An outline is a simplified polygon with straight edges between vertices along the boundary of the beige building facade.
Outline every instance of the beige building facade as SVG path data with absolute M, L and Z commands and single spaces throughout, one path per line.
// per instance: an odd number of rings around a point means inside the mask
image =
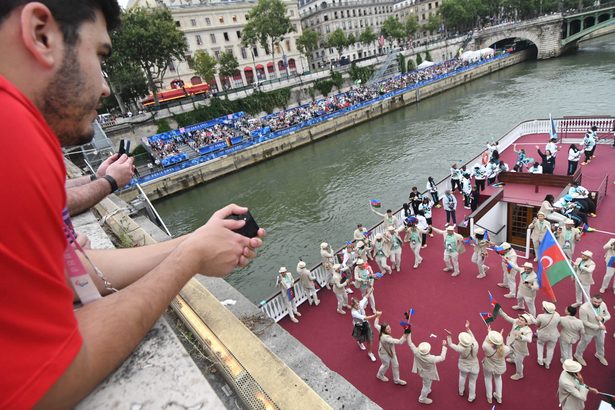
M 420 27 L 427 24 L 431 15 L 436 14 L 443 0 L 434 1 L 428 0 L 404 0 L 395 4 L 393 8 L 393 15 L 398 18 L 399 21 L 403 22 L 412 16 L 416 16 Z M 438 33 L 431 33 L 424 29 L 419 29 L 414 37 L 415 40 L 427 37 Z
M 294 31 L 286 35 L 275 47 L 275 54 L 267 53 L 260 45 L 253 47 L 244 47 L 241 43 L 242 32 L 247 20 L 247 15 L 257 1 L 209 2 L 182 0 L 132 0 L 127 7 L 146 7 L 167 6 L 171 12 L 177 28 L 183 32 L 188 44 L 189 52 L 184 61 L 174 61 L 168 68 L 162 82 L 162 87 L 166 89 L 180 84 L 195 85 L 204 82 L 190 67 L 189 62 L 197 50 L 203 50 L 216 59 L 225 51 L 231 51 L 239 63 L 238 69 L 232 77 L 224 77 L 217 73 L 215 80 L 209 83 L 214 91 L 245 86 L 264 81 L 297 75 L 308 69 L 307 59 L 298 52 L 295 39 L 302 34 L 298 7 L 295 1 L 284 1 Z

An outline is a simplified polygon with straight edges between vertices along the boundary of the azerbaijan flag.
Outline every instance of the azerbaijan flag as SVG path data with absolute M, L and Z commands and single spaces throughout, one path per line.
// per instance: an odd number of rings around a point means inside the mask
M 575 275 L 570 264 L 551 231 L 548 229 L 537 251 L 538 267 L 537 274 L 539 287 L 543 290 L 551 301 L 555 302 L 556 298 L 552 287 L 567 277 Z

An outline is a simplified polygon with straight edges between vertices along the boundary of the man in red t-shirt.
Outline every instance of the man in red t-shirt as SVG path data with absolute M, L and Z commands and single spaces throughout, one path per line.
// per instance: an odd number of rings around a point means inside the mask
M 65 174 L 60 145 L 76 145 L 91 141 L 92 125 L 100 99 L 109 95 L 109 89 L 101 73 L 101 62 L 112 50 L 107 30 L 117 25 L 119 8 L 115 0 L 1 0 L 0 7 L 0 139 L 3 145 L 0 166 L 4 194 L 0 206 L 0 403 L 2 409 L 40 407 L 67 408 L 74 406 L 121 363 L 137 345 L 186 282 L 197 272 L 223 277 L 234 268 L 248 263 L 262 243 L 263 230 L 259 230 L 259 237 L 248 239 L 232 231 L 245 225 L 243 221 L 227 220 L 228 215 L 246 213 L 246 208 L 230 205 L 216 212 L 206 224 L 193 233 L 155 246 L 132 249 L 87 251 L 89 257 L 119 292 L 109 294 L 88 264 L 85 268 L 104 297 L 73 311 L 74 292 L 69 286 L 64 266 L 82 266 L 65 261 L 66 241 L 61 211 L 66 207 Z

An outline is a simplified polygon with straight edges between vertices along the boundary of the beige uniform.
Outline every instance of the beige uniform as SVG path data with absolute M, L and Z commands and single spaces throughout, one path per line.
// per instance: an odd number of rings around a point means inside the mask
M 573 316 L 568 316 L 568 315 L 560 318 L 559 324 L 561 328 L 560 337 L 560 354 L 562 362 L 567 359 L 573 359 L 572 350 L 572 346 L 580 340 L 585 333 L 583 322 L 579 319 Z
M 459 344 L 453 344 L 450 338 L 448 340 L 448 346 L 453 350 L 459 353 L 458 367 L 459 371 L 459 377 L 458 390 L 460 395 L 464 394 L 466 378 L 468 378 L 468 400 L 473 401 L 476 396 L 476 382 L 480 368 L 478 358 L 478 351 L 479 347 L 477 341 L 472 334 L 472 344 L 466 347 Z
M 615 276 L 615 267 L 609 267 L 608 264 L 611 258 L 615 258 L 615 238 L 611 238 L 603 247 L 604 251 L 605 249 L 605 254 L 606 272 L 602 282 L 601 288 L 601 292 L 604 292 L 608 288 L 612 278 Z M 615 294 L 615 281 L 613 284 L 613 291 Z
M 567 218 L 566 216 L 561 214 L 561 213 L 556 212 L 554 207 L 549 203 L 551 202 L 544 200 L 539 211 L 544 213 L 545 214 L 545 218 L 551 221 L 559 223 L 563 223 Z
M 276 287 L 280 290 L 282 298 L 287 309 L 288 314 L 291 319 L 295 319 L 295 315 L 299 316 L 296 304 L 294 295 L 290 294 L 288 290 L 294 287 L 294 280 L 290 272 L 285 275 L 277 274 Z
M 377 375 L 382 378 L 390 366 L 392 367 L 393 379 L 396 382 L 400 380 L 399 369 L 399 364 L 396 353 L 396 345 L 402 344 L 407 340 L 405 335 L 398 339 L 396 339 L 387 334 L 381 334 L 379 342 L 378 354 L 382 363 L 378 371 Z M 380 324 L 378 318 L 375 319 L 375 327 L 378 332 L 380 332 Z
M 586 302 L 579 308 L 579 319 L 583 322 L 585 333 L 577 347 L 575 355 L 581 357 L 592 339 L 596 339 L 596 356 L 605 357 L 605 351 L 604 346 L 606 331 L 599 325 L 606 323 L 611 317 L 606 305 L 603 301 L 598 308 L 594 307 L 591 302 Z
M 301 285 L 307 296 L 309 304 L 314 304 L 318 305 L 320 303 L 316 293 L 315 279 L 316 279 L 312 272 L 306 268 L 298 268 L 297 272 L 299 276 L 299 281 Z
M 355 266 L 354 273 L 355 287 L 359 288 L 361 292 L 363 298 L 365 298 L 369 290 L 373 288 L 374 280 L 372 277 L 373 273 L 370 266 L 367 270 L 360 266 Z M 374 293 L 372 292 L 368 298 L 372 311 L 376 313 L 376 306 Z
M 402 248 L 403 242 L 397 231 L 392 233 L 388 232 L 384 234 L 385 240 L 385 244 L 389 249 L 389 254 L 392 268 L 399 272 L 401 265 Z
M 383 274 L 388 273 L 392 273 L 391 269 L 387 263 L 387 261 L 389 254 L 389 248 L 385 246 L 384 239 L 380 241 L 376 240 L 373 247 L 373 254 L 377 264 Z
M 537 341 L 537 347 L 538 363 L 542 365 L 543 361 L 544 348 L 546 345 L 546 356 L 543 363 L 547 366 L 550 366 L 553 356 L 555 346 L 560 335 L 558 327 L 560 321 L 560 317 L 559 313 L 555 312 L 553 314 L 545 313 L 538 315 L 536 319 L 537 333 L 538 336 Z
M 412 342 L 411 336 L 407 338 L 408 344 L 413 353 L 414 357 L 412 372 L 417 374 L 422 378 L 423 386 L 419 397 L 419 401 L 426 399 L 431 391 L 431 385 L 434 380 L 439 381 L 439 376 L 436 364 L 445 360 L 447 350 L 446 346 L 442 346 L 441 354 L 437 356 L 431 354 L 423 355 L 419 352 L 417 347 Z
M 471 259 L 472 262 L 476 264 L 479 272 L 479 277 L 485 277 L 486 267 L 485 263 L 487 255 L 487 249 L 490 245 L 489 241 L 483 240 L 478 241 L 473 237 L 474 240 L 471 244 L 473 248 L 473 253 Z
M 445 270 L 449 271 L 453 269 L 453 276 L 460 275 L 459 268 L 458 256 L 466 251 L 463 242 L 463 238 L 460 234 L 456 233 L 449 235 L 448 232 L 432 227 L 433 231 L 439 234 L 443 235 L 444 249 L 444 254 L 443 258 L 445 263 Z
M 573 227 L 569 229 L 564 228 L 557 232 L 556 238 L 560 246 L 567 257 L 572 260 L 573 255 L 576 244 L 580 239 L 581 235 L 579 229 Z
M 573 266 L 579 278 L 581 285 L 575 280 L 575 287 L 576 303 L 580 304 L 583 303 L 583 299 L 587 303 L 587 295 L 591 296 L 591 287 L 594 283 L 593 277 L 593 273 L 595 269 L 595 262 L 590 259 L 584 261 L 582 258 L 577 258 L 575 261 Z M 585 293 L 582 291 L 585 290 Z
M 409 243 L 410 248 L 414 254 L 415 260 L 414 266 L 416 269 L 423 259 L 420 255 L 420 252 L 422 244 L 422 234 L 426 234 L 428 232 L 415 226 L 407 227 L 404 238 L 404 242 Z
M 516 277 L 519 270 L 517 263 L 517 255 L 514 249 L 510 248 L 502 257 L 503 282 L 509 290 L 509 295 L 516 296 Z M 511 267 L 509 272 L 507 259 L 510 260 Z
M 523 376 L 524 374 L 524 367 L 523 362 L 525 357 L 529 355 L 528 343 L 532 343 L 532 331 L 529 326 L 520 326 L 516 324 L 516 320 L 507 315 L 503 310 L 500 310 L 500 315 L 508 322 L 512 324 L 512 328 L 506 339 L 506 344 L 512 349 L 512 358 L 514 361 L 516 368 L 516 374 Z
M 562 410 L 583 410 L 585 407 L 585 403 L 589 391 L 587 387 L 579 382 L 577 379 L 564 370 L 560 375 L 558 386 L 558 399 Z
M 546 233 L 546 231 L 551 229 L 551 225 L 549 221 L 545 220 L 541 221 L 537 219 L 531 223 L 527 228 L 532 229 L 530 238 L 531 238 L 534 248 L 534 252 L 538 251 L 540 244 Z
M 320 252 L 322 264 L 327 276 L 326 277 L 326 285 L 328 289 L 331 283 L 333 272 L 333 266 L 335 262 L 335 258 L 333 253 L 330 248 L 328 249 L 321 249 Z
M 527 302 L 529 312 L 534 318 L 536 315 L 535 300 L 537 291 L 539 288 L 536 274 L 533 270 L 528 273 L 523 269 L 514 264 L 513 265 L 514 268 L 520 271 L 520 277 L 517 295 L 517 306 L 523 308 Z
M 495 384 L 495 397 L 502 399 L 502 380 L 501 376 L 506 372 L 506 358 L 511 352 L 510 347 L 505 345 L 501 346 L 501 355 L 497 350 L 486 338 L 482 346 L 484 353 L 484 357 L 482 361 L 486 392 L 486 395 L 488 399 L 492 398 L 494 394 L 493 389 L 493 384 Z

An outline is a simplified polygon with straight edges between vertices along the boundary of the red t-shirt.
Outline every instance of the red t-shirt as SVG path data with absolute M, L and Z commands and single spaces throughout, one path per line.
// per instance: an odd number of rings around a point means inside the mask
M 73 293 L 66 281 L 64 270 L 64 253 L 66 242 L 63 229 L 62 212 L 67 200 L 64 187 L 65 169 L 59 141 L 35 106 L 16 88 L 0 75 L 0 175 L 2 179 L 0 212 L 0 408 L 31 408 L 65 371 L 81 348 L 82 342 L 73 310 Z

